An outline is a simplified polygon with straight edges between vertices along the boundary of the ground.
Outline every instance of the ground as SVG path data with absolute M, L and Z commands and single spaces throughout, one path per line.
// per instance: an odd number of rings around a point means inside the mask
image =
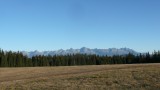
M 0 90 L 152 90 L 160 90 L 160 64 L 129 64 L 131 65 L 126 64 L 122 64 L 120 65 L 101 65 L 95 66 L 97 65 L 89 66 L 73 66 L 47 67 L 29 67 L 9 68 L 0 68 Z

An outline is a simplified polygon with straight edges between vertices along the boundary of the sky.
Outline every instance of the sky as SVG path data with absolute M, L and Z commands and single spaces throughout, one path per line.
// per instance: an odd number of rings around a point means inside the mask
M 0 0 L 0 48 L 5 50 L 22 51 L 32 51 L 37 50 L 42 51 L 51 50 L 66 49 L 73 48 L 77 49 L 82 47 L 107 49 L 108 48 L 121 48 L 125 47 L 133 49 L 140 52 L 151 52 L 155 50 L 160 50 L 160 0 Z

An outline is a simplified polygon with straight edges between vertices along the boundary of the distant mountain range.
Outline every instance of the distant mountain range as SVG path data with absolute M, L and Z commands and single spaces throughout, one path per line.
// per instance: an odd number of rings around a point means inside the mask
M 96 49 L 98 48 L 92 49 L 84 47 L 83 47 L 79 49 L 75 49 L 71 48 L 66 50 L 61 49 L 54 51 L 44 51 L 40 52 L 36 50 L 37 51 L 25 52 L 27 51 L 22 51 L 23 54 L 28 56 L 29 57 L 35 56 L 38 55 L 46 55 L 44 56 L 49 55 L 60 55 L 75 54 L 79 54 L 77 53 L 82 54 L 94 54 L 102 56 L 103 55 L 113 56 L 114 55 L 125 55 L 129 53 L 131 53 L 135 55 L 136 55 L 139 53 L 131 49 L 127 48 L 122 48 L 118 49 L 116 48 L 102 49 Z

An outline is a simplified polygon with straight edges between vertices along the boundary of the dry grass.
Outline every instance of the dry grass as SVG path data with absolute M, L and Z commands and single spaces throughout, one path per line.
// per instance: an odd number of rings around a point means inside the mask
M 160 90 L 160 64 L 137 64 L 133 65 L 109 65 L 89 66 L 81 66 L 61 67 L 38 67 L 18 68 L 0 68 L 0 90 L 152 90 Z

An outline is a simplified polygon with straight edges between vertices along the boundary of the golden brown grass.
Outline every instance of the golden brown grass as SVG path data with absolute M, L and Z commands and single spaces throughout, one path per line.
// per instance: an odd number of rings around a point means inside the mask
M 14 68 L 0 68 L 0 90 L 152 90 L 160 90 L 160 64 L 135 64 L 131 65 L 104 65 L 94 66 L 96 65 L 90 66 L 75 66 L 67 67 L 69 66 L 55 67 L 34 67 Z

